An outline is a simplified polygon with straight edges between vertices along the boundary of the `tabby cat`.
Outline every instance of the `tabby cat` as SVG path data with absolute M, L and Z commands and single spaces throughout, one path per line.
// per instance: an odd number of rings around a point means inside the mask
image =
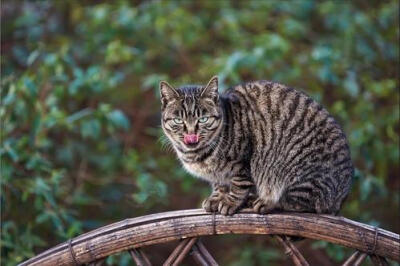
M 302 92 L 271 81 L 255 81 L 233 87 L 222 94 L 218 94 L 218 77 L 213 77 L 206 86 L 184 86 L 176 89 L 164 81 L 160 82 L 160 88 L 162 108 L 162 127 L 183 165 L 188 172 L 211 183 L 213 190 L 212 195 L 203 202 L 203 208 L 207 211 L 230 215 L 249 205 L 258 213 L 265 213 L 275 210 L 332 214 L 337 214 L 350 189 L 354 171 L 346 138 L 341 128 L 322 106 Z

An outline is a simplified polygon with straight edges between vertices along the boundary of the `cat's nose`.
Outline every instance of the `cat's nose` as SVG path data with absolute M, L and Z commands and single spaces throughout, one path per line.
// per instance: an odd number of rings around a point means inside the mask
M 199 136 L 196 134 L 185 134 L 184 137 L 184 143 L 187 144 L 197 144 L 199 141 Z

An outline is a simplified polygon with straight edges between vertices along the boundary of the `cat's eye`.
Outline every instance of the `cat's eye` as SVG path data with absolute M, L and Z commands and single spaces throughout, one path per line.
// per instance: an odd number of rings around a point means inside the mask
M 199 123 L 204 123 L 208 121 L 208 117 L 202 117 L 198 119 Z
M 179 118 L 174 118 L 173 121 L 177 124 L 182 124 L 183 122 L 183 120 Z

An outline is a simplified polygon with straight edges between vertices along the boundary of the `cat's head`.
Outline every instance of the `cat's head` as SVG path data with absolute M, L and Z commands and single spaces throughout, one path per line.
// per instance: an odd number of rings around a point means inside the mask
M 211 144 L 214 139 L 218 134 L 222 127 L 222 110 L 219 103 L 218 84 L 218 79 L 215 75 L 206 86 L 183 86 L 179 88 L 175 88 L 164 81 L 160 81 L 160 89 L 162 109 L 161 121 L 163 130 L 179 153 L 193 152 Z

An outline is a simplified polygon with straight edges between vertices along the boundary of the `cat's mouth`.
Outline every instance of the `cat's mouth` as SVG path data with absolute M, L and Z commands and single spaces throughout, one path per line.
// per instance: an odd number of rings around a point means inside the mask
M 192 144 L 193 143 L 189 144 L 185 144 L 186 147 L 189 148 L 193 149 L 197 147 L 198 147 L 198 143 Z
M 195 147 L 199 144 L 200 140 L 199 142 L 199 136 L 196 134 L 185 134 L 183 138 L 183 140 L 184 144 L 188 147 Z

